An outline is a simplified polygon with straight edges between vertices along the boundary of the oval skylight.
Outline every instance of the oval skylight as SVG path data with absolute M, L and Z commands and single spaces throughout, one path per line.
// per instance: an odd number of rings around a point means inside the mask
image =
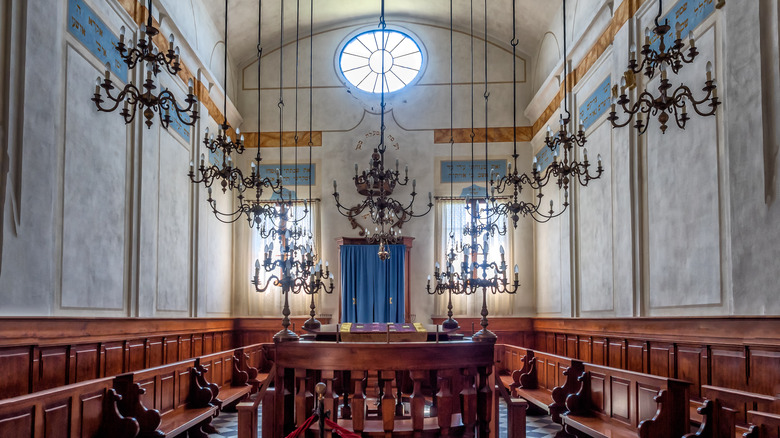
M 381 85 L 384 81 L 384 91 L 388 93 L 400 90 L 411 83 L 419 74 L 422 67 L 422 53 L 418 44 L 407 34 L 393 30 L 372 30 L 359 34 L 347 42 L 341 51 L 339 65 L 342 73 L 349 83 L 361 90 L 372 93 L 381 93 Z M 385 72 L 383 82 L 381 75 Z

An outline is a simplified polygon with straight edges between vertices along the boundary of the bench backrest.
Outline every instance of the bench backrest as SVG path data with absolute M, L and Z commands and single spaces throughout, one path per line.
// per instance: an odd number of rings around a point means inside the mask
M 747 416 L 748 422 L 754 426 L 751 429 L 749 437 L 752 438 L 780 438 L 780 415 L 753 411 L 748 411 Z
M 104 378 L 64 386 L 4 400 L 0 404 L 0 437 L 20 437 L 41 438 L 58 437 L 81 438 L 93 438 L 102 436 L 123 437 L 134 437 L 138 432 L 138 424 L 133 418 L 121 418 L 116 409 L 117 396 L 113 389 L 113 378 Z M 107 433 L 109 425 L 111 433 Z
M 622 423 L 632 428 L 637 428 L 642 421 L 652 419 L 655 415 L 659 407 L 656 398 L 661 390 L 667 390 L 671 405 L 667 407 L 675 417 L 676 427 L 687 430 L 689 418 L 688 397 L 690 383 L 678 380 L 597 365 L 584 364 L 584 371 L 587 376 L 588 394 L 586 402 L 586 409 L 599 417 Z
M 743 426 L 748 423 L 747 416 L 747 411 L 757 411 L 769 413 L 780 414 L 780 400 L 771 396 L 743 391 L 727 388 L 705 385 L 701 386 L 702 396 L 706 399 L 716 401 L 721 405 L 736 411 L 736 419 L 737 425 Z
M 234 361 L 237 354 L 241 355 L 241 349 L 229 350 L 200 357 L 198 363 L 208 370 L 206 377 L 209 382 L 217 384 L 220 389 L 224 386 L 230 387 L 232 385 Z
M 131 382 L 139 384 L 141 388 L 145 389 L 145 393 L 139 397 L 145 408 L 158 410 L 161 415 L 165 414 L 187 404 L 190 397 L 191 385 L 191 370 L 196 364 L 195 358 L 184 361 L 138 371 L 120 376 L 116 379 L 127 379 Z
M 573 358 L 564 357 L 546 353 L 511 345 L 503 345 L 503 360 L 500 367 L 511 374 L 514 370 L 522 370 L 531 356 L 533 357 L 536 374 L 538 388 L 543 388 L 551 391 L 556 387 L 563 386 L 566 381 L 566 376 L 562 373 L 572 365 Z

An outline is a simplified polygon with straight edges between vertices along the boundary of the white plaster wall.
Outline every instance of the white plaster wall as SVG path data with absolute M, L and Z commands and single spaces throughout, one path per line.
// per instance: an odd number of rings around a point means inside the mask
M 116 116 L 97 124 L 92 123 L 92 118 L 80 115 L 96 115 L 93 103 L 83 97 L 94 91 L 94 86 L 83 78 L 99 76 L 100 72 L 72 47 L 66 49 L 67 69 L 65 100 L 64 171 L 60 194 L 63 198 L 62 227 L 62 276 L 61 307 L 65 309 L 105 309 L 126 311 L 124 285 L 125 267 L 126 167 L 127 130 L 121 119 Z
M 576 237 L 576 257 L 571 257 L 577 279 L 570 298 L 556 290 L 560 280 L 569 275 L 566 265 L 552 266 L 555 255 L 566 252 L 568 244 L 555 238 L 546 224 L 535 226 L 537 305 L 539 315 L 558 310 L 558 297 L 563 297 L 562 309 L 574 302 L 574 316 L 631 316 L 727 314 L 777 314 L 777 290 L 771 269 L 778 257 L 778 212 L 776 200 L 777 145 L 774 127 L 777 122 L 776 63 L 777 39 L 777 6 L 771 2 L 728 2 L 695 30 L 700 55 L 694 64 L 686 65 L 678 75 L 669 74 L 674 86 L 685 82 L 699 99 L 706 61 L 713 61 L 722 104 L 716 117 L 700 117 L 688 108 L 692 118 L 684 131 L 672 124 L 663 136 L 654 118 L 646 134 L 640 137 L 630 128 L 612 130 L 598 123 L 588 131 L 591 156 L 600 147 L 605 158 L 607 181 L 597 181 L 577 193 L 577 219 L 572 229 L 562 233 Z M 640 31 L 654 19 L 657 3 L 648 1 L 618 33 L 604 68 L 618 80 L 625 68 L 629 43 L 642 37 Z M 598 60 L 574 91 L 584 97 L 588 95 L 592 71 L 600 69 Z M 587 46 L 575 50 L 571 63 L 578 66 Z M 582 40 L 594 39 L 593 28 L 582 35 Z M 656 87 L 657 79 L 648 85 L 640 81 L 640 89 Z M 550 278 L 542 277 L 551 268 Z M 666 11 L 674 5 L 664 3 Z
M 33 2 L 12 1 L 12 21 L 27 20 L 13 48 L 22 47 L 24 51 L 15 55 L 12 73 L 18 91 L 18 140 L 10 150 L 12 168 L 20 167 L 6 187 L 3 223 L 3 264 L 0 273 L 0 315 L 194 316 L 207 313 L 207 308 L 223 314 L 229 309 L 230 277 L 224 262 L 198 264 L 193 256 L 199 223 L 192 197 L 197 194 L 186 175 L 199 128 L 194 129 L 189 143 L 172 131 L 161 129 L 157 118 L 151 130 L 141 126 L 141 119 L 126 127 L 118 113 L 97 113 L 91 100 L 95 77 L 102 73 L 102 65 L 85 47 L 68 33 L 67 1 L 44 0 Z M 127 26 L 130 39 L 136 30 L 133 21 L 116 1 L 86 1 L 116 35 L 121 25 Z M 172 20 L 163 18 L 163 33 L 173 29 L 182 45 L 185 62 L 192 71 L 204 71 L 204 63 L 192 54 Z M 232 252 L 232 235 L 223 229 L 212 234 L 204 251 Z M 161 74 L 160 83 L 183 97 L 186 84 Z M 202 301 L 195 300 L 199 275 L 209 279 Z M 22 201 L 16 204 L 13 194 L 19 189 Z

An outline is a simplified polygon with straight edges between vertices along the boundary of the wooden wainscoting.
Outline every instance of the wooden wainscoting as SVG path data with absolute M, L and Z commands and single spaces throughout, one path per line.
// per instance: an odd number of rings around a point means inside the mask
M 780 317 L 675 317 L 671 318 L 617 318 L 601 319 L 533 318 L 532 328 L 535 349 L 550 353 L 579 359 L 590 363 L 688 381 L 692 383 L 692 398 L 701 398 L 700 385 L 712 385 L 770 395 L 780 394 Z
M 233 319 L 149 319 L 127 318 L 1 318 L 0 323 L 0 368 L 4 377 L 0 382 L 0 399 L 8 398 L 80 382 L 153 367 L 232 348 L 236 345 Z

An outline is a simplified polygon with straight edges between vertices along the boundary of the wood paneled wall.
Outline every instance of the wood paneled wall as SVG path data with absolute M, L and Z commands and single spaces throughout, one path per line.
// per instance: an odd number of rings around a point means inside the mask
M 58 387 L 73 383 L 110 376 L 175 362 L 189 358 L 235 347 L 234 321 L 230 319 L 128 319 L 100 318 L 90 319 L 68 318 L 0 318 L 0 369 L 5 377 L 0 380 L 0 399 Z
M 698 398 L 700 385 L 713 385 L 772 395 L 780 394 L 780 317 L 699 317 L 695 318 L 625 318 L 603 319 L 539 318 L 492 318 L 488 328 L 497 334 L 501 343 L 526 347 L 591 363 L 691 381 L 693 396 Z M 0 399 L 102 377 L 107 377 L 251 344 L 269 342 L 281 326 L 280 318 L 164 319 L 113 318 L 1 318 L 0 323 L 0 369 L 5 377 L 0 382 Z M 460 319 L 463 334 L 470 334 L 471 322 L 479 328 L 479 319 Z M 300 328 L 305 318 L 295 318 L 293 322 Z
M 4 377 L 0 382 L 0 399 L 8 398 L 88 380 L 116 375 L 162 365 L 255 343 L 270 342 L 274 334 L 281 329 L 281 318 L 159 319 L 129 318 L 0 318 L 0 368 Z M 296 318 L 292 320 L 299 328 L 306 318 Z
M 699 398 L 701 385 L 713 385 L 771 395 L 780 394 L 780 317 L 698 317 L 688 318 L 563 319 L 533 318 L 534 348 L 550 353 L 579 359 L 590 363 L 685 380 L 692 383 L 692 397 Z

